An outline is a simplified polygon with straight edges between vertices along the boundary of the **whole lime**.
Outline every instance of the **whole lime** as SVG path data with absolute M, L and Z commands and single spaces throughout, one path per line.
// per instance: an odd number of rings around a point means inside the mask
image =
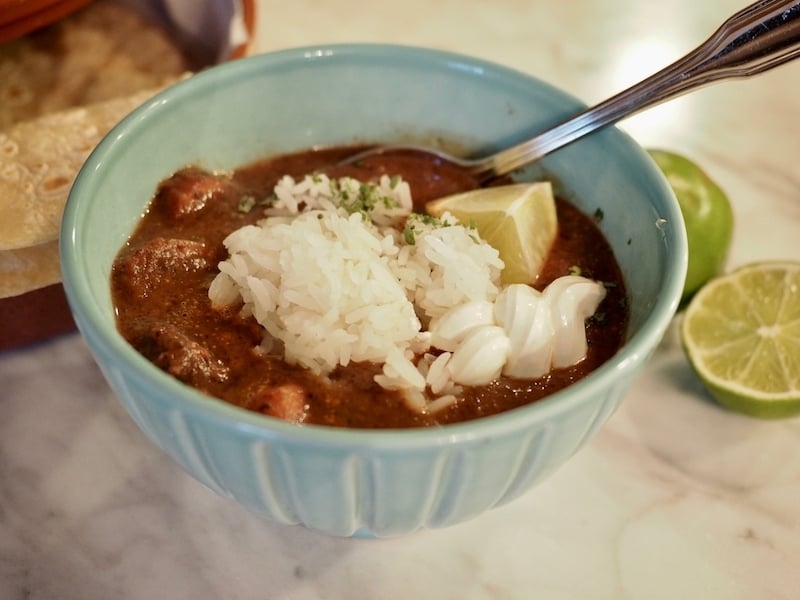
M 649 153 L 665 176 L 678 201 L 684 218 L 688 241 L 688 268 L 682 296 L 682 305 L 701 287 L 712 278 L 722 272 L 731 245 L 734 223 L 733 211 L 727 196 L 720 186 L 699 166 L 691 160 L 675 152 L 659 149 L 647 149 Z

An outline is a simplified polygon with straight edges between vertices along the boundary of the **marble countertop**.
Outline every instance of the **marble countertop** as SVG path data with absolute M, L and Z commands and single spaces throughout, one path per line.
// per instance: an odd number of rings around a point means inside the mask
M 390 540 L 333 539 L 303 529 L 264 522 L 198 484 L 146 440 L 111 393 L 77 333 L 0 356 L 0 599 L 57 599 L 373 599 L 412 598 L 467 599 L 792 599 L 800 595 L 800 419 L 765 422 L 730 413 L 713 404 L 690 370 L 675 334 L 679 316 L 647 369 L 615 415 L 588 445 L 548 480 L 515 501 L 464 524 Z M 590 103 L 603 99 L 690 50 L 748 0 L 646 2 L 639 0 L 500 0 L 493 2 L 442 0 L 295 2 L 259 0 L 256 52 L 315 43 L 377 41 L 433 46 L 501 62 L 550 81 Z M 795 130 L 800 119 L 800 61 L 750 80 L 720 83 L 630 119 L 622 126 L 644 145 L 671 148 L 698 160 L 731 196 L 737 223 L 729 267 L 767 258 L 800 258 L 800 138 Z

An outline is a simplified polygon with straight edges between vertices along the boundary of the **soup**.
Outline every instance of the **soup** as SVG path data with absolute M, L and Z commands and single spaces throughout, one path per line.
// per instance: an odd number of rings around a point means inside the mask
M 388 155 L 351 164 L 340 164 L 355 149 L 342 147 L 308 151 L 266 159 L 228 173 L 214 174 L 190 165 L 161 183 L 144 217 L 115 260 L 111 283 L 119 331 L 138 351 L 164 371 L 207 394 L 249 410 L 292 422 L 354 428 L 399 428 L 442 425 L 496 414 L 539 400 L 584 377 L 611 357 L 623 343 L 628 320 L 627 294 L 620 269 L 593 216 L 585 215 L 565 200 L 557 198 L 558 234 L 534 287 L 544 289 L 559 277 L 579 271 L 582 276 L 604 283 L 605 297 L 585 324 L 586 356 L 574 365 L 555 369 L 531 380 L 501 374 L 484 384 L 458 386 L 458 396 L 441 408 L 426 411 L 409 404 L 407 392 L 379 384 L 384 365 L 369 361 L 351 361 L 322 373 L 285 359 L 283 354 L 264 349 L 265 330 L 250 311 L 243 311 L 241 302 L 216 307 L 209 298 L 209 289 L 229 255 L 224 242 L 232 232 L 265 219 L 263 206 L 285 174 L 300 178 L 309 173 L 323 173 L 332 178 L 347 176 L 366 183 L 387 175 L 402 178 L 412 191 L 415 211 L 422 212 L 426 201 L 477 187 L 477 183 L 461 169 L 422 153 Z

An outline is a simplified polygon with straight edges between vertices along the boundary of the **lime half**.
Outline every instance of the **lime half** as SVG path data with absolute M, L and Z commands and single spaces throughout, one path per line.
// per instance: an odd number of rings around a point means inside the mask
M 777 261 L 751 264 L 712 280 L 697 293 L 686 308 L 681 327 L 681 338 L 691 364 L 714 398 L 721 404 L 735 411 L 762 418 L 776 418 L 800 414 L 800 262 Z
M 481 237 L 498 251 L 505 265 L 501 278 L 504 284 L 519 283 L 534 283 L 541 270 L 557 234 L 557 215 L 552 187 L 549 182 L 534 182 L 476 189 L 431 201 L 426 204 L 428 214 L 439 217 L 447 211 L 466 226 L 475 226 Z

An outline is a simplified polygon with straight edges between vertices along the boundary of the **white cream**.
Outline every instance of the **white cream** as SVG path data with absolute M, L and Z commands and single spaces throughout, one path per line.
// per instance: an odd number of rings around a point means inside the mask
M 556 279 L 542 293 L 525 284 L 513 284 L 501 291 L 494 302 L 469 302 L 450 309 L 430 324 L 432 346 L 453 353 L 447 363 L 447 368 L 454 382 L 465 385 L 478 385 L 488 383 L 501 373 L 514 378 L 537 378 L 556 368 L 571 366 L 584 359 L 588 349 L 585 332 L 585 320 L 594 314 L 607 292 L 601 283 L 583 277 L 570 275 Z

